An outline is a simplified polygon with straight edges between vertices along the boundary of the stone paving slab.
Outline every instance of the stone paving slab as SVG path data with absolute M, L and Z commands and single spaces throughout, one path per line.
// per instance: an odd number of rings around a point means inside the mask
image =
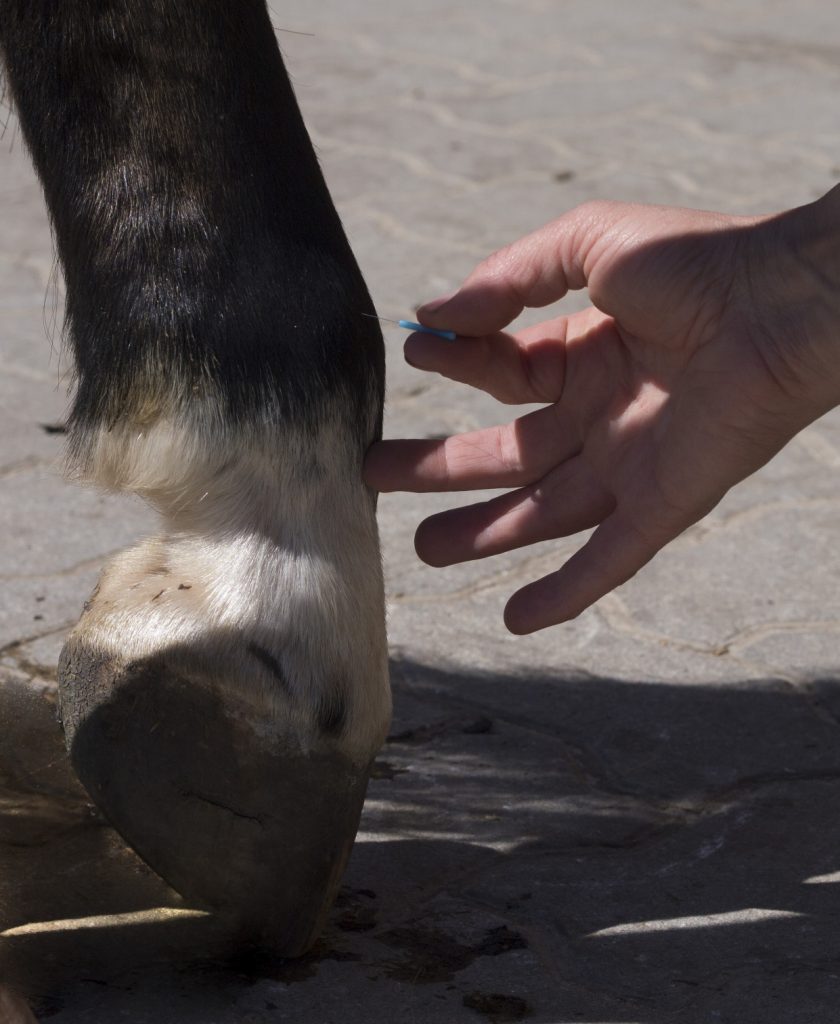
M 624 587 L 570 624 L 524 639 L 505 633 L 500 612 L 512 589 L 562 563 L 580 537 L 441 571 L 419 564 L 411 540 L 419 517 L 458 502 L 456 497 L 387 495 L 380 502 L 396 717 L 375 772 L 345 883 L 323 939 L 303 962 L 243 960 L 214 919 L 196 916 L 126 848 L 91 807 L 68 770 L 54 713 L 56 654 L 107 556 L 154 529 L 154 516 L 138 502 L 72 487 L 60 480 L 61 433 L 69 366 L 60 351 L 61 290 L 39 191 L 11 117 L 0 148 L 0 554 L 0 981 L 25 988 L 40 1018 L 59 1024 L 354 1024 L 534 1021 L 552 1024 L 833 1024 L 840 1016 L 840 568 L 840 413 L 819 421 Z M 606 197 L 753 213 L 791 206 L 822 195 L 840 176 L 840 24 L 834 2 L 618 0 L 436 0 L 291 3 L 272 4 L 275 26 L 319 155 L 379 310 L 391 317 L 452 286 L 486 253 L 587 198 Z M 436 436 L 498 422 L 509 413 L 484 396 L 412 369 L 401 360 L 402 333 L 388 330 L 388 435 Z

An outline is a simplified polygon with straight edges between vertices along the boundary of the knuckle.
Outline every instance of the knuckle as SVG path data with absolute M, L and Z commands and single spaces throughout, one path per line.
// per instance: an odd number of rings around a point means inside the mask
M 496 457 L 500 465 L 506 473 L 518 473 L 522 467 L 519 446 L 512 432 L 508 430 L 499 430 L 496 441 Z
M 619 212 L 623 208 L 623 204 L 616 201 L 601 199 L 593 199 L 587 201 L 576 208 L 572 212 L 582 219 L 593 221 L 597 221 L 613 215 Z
M 527 298 L 539 274 L 537 262 L 527 251 L 523 251 L 521 244 L 513 243 L 497 250 L 488 257 L 481 266 L 483 278 L 511 304 L 521 308 L 527 304 Z

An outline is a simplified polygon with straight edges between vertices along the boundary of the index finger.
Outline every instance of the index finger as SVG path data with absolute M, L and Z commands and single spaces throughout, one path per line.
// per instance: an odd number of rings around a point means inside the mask
M 525 307 L 543 307 L 561 299 L 568 291 L 585 287 L 591 270 L 590 259 L 597 242 L 620 218 L 627 209 L 621 203 L 593 202 L 579 207 L 494 253 L 479 264 L 453 296 L 424 304 L 417 309 L 417 317 L 424 325 L 452 330 L 458 334 L 475 337 L 500 331 L 517 317 Z

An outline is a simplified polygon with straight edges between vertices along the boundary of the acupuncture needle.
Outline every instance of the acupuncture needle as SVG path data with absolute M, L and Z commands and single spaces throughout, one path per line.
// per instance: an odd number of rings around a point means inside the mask
M 455 341 L 457 336 L 456 332 L 447 330 L 440 330 L 428 327 L 419 323 L 403 319 L 397 320 L 380 316 L 376 316 L 371 314 L 364 313 L 361 315 L 384 322 L 393 324 L 403 329 L 416 332 L 431 334 L 449 341 Z

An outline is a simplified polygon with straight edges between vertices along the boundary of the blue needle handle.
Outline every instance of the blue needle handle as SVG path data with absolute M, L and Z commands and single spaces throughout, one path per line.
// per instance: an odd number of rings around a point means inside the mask
M 413 331 L 434 335 L 449 341 L 456 341 L 456 333 L 453 331 L 434 329 L 412 321 L 402 319 L 397 321 L 398 325 L 402 328 Z

